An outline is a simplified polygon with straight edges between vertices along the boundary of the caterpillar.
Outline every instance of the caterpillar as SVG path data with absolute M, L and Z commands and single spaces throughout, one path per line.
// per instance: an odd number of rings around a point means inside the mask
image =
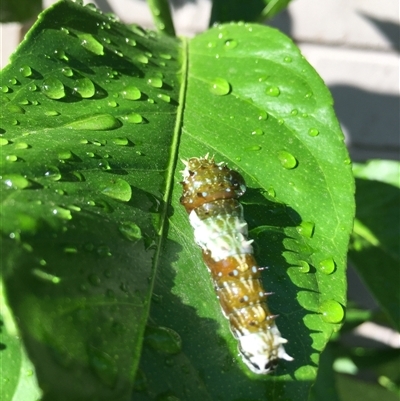
M 281 335 L 275 323 L 276 316 L 272 315 L 266 303 L 267 296 L 260 279 L 260 269 L 253 255 L 252 240 L 247 240 L 248 227 L 244 218 L 242 206 L 237 199 L 246 191 L 245 181 L 240 173 L 227 167 L 225 163 L 215 163 L 214 158 L 207 155 L 199 158 L 193 157 L 186 161 L 182 160 L 185 166 L 183 172 L 183 194 L 180 201 L 189 215 L 189 221 L 194 230 L 194 241 L 201 247 L 204 261 L 210 271 L 216 293 L 219 299 L 223 314 L 229 321 L 232 334 L 238 341 L 239 352 L 244 362 L 255 374 L 268 374 L 275 369 L 280 359 L 290 361 L 294 359 L 287 354 L 283 346 L 287 341 Z

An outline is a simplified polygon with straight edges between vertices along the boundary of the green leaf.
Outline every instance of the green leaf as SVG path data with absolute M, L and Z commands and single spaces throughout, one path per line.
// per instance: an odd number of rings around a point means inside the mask
M 130 29 L 93 9 L 64 0 L 45 12 L 13 56 L 11 64 L 2 71 L 1 182 L 2 273 L 7 301 L 16 321 L 41 386 L 46 391 L 44 400 L 123 399 L 128 398 L 141 353 L 142 358 L 133 396 L 135 400 L 169 397 L 196 400 L 306 399 L 316 375 L 318 357 L 333 332 L 339 330 L 346 301 L 345 264 L 347 245 L 353 217 L 353 179 L 343 137 L 332 109 L 332 99 L 323 82 L 289 39 L 274 29 L 241 23 L 214 28 L 187 43 L 135 27 Z M 286 349 L 296 360 L 281 364 L 273 377 L 252 375 L 237 356 L 237 344 L 220 309 L 183 207 L 179 203 L 182 164 L 176 160 L 209 153 L 242 173 L 249 187 L 242 201 L 259 264 L 270 267 L 263 276 L 266 290 L 276 292 L 269 303 L 284 337 L 289 340 Z
M 400 330 L 400 315 L 398 306 L 400 302 L 400 295 L 398 289 L 398 268 L 400 260 L 400 252 L 399 248 L 400 216 L 399 206 L 400 200 L 399 182 L 400 164 L 393 161 L 375 160 L 369 162 L 364 165 L 358 164 L 354 166 L 357 187 L 356 196 L 357 212 L 349 255 L 350 259 L 380 305 L 396 328 Z
M 155 25 L 159 31 L 163 32 L 171 36 L 175 36 L 175 31 L 173 23 L 169 4 L 168 0 L 148 0 L 147 2 L 152 13 L 153 18 Z
M 142 339 L 148 315 L 154 270 L 158 259 L 156 249 L 165 220 L 167 189 L 166 172 L 170 167 L 169 147 L 173 137 L 179 93 L 178 79 L 180 43 L 173 39 L 158 40 L 157 33 L 150 34 L 138 27 L 128 28 L 88 6 L 84 8 L 71 2 L 60 2 L 42 15 L 12 58 L 12 64 L 2 71 L 1 185 L 2 272 L 7 300 L 16 318 L 29 355 L 36 367 L 40 386 L 47 390 L 46 399 L 124 399 L 129 396 L 140 355 Z
M 196 399 L 305 399 L 315 378 L 318 354 L 339 325 L 324 322 L 319 313 L 325 306 L 341 309 L 345 304 L 345 258 L 354 209 L 353 202 L 353 181 L 342 135 L 332 111 L 330 94 L 316 73 L 304 60 L 292 42 L 275 30 L 253 25 L 238 24 L 215 28 L 193 39 L 189 45 L 188 84 L 179 156 L 184 159 L 209 153 L 243 173 L 249 188 L 243 197 L 244 210 L 255 245 L 257 258 L 261 265 L 270 267 L 263 277 L 266 290 L 275 292 L 270 303 L 273 312 L 279 313 L 278 325 L 289 342 L 286 348 L 296 361 L 281 364 L 276 376 L 256 377 L 244 368 L 237 356 L 237 345 L 230 333 L 227 322 L 222 315 L 199 251 L 193 244 L 192 233 L 185 211 L 178 203 L 182 188 L 174 187 L 172 202 L 174 212 L 170 220 L 169 236 L 154 290 L 159 302 L 153 304 L 151 315 L 153 323 L 171 328 L 181 335 L 184 355 L 177 357 L 160 355 L 152 360 L 144 359 L 142 365 L 151 388 L 157 388 L 156 394 L 168 390 L 168 383 L 174 383 L 180 369 L 187 373 L 184 382 L 189 399 Z M 295 167 L 283 158 L 281 152 L 288 152 L 296 158 Z M 182 180 L 178 172 L 175 181 Z

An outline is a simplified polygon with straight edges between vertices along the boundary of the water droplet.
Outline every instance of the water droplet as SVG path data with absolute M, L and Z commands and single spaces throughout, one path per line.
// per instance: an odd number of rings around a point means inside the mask
M 304 273 L 308 273 L 310 270 L 310 266 L 306 261 L 300 260 L 298 263 L 298 268 L 299 272 Z
M 79 33 L 77 35 L 81 41 L 81 45 L 86 49 L 91 52 L 97 55 L 104 55 L 104 48 L 102 44 L 93 37 L 93 35 L 86 33 Z
M 65 92 L 63 83 L 59 80 L 57 78 L 49 77 L 42 82 L 41 90 L 48 98 L 53 99 L 60 99 L 64 97 L 65 97 Z
M 126 43 L 130 45 L 131 46 L 136 46 L 136 44 L 137 44 L 135 40 L 130 38 L 125 38 Z
M 108 102 L 108 106 L 113 107 L 118 107 L 118 103 L 117 102 L 113 100 L 109 100 Z
M 68 246 L 63 248 L 64 253 L 71 254 L 77 254 L 78 252 L 77 248 L 72 246 Z
M 231 90 L 231 87 L 228 81 L 222 78 L 215 78 L 210 82 L 210 86 L 209 88 L 210 92 L 216 95 L 220 95 L 220 96 L 229 94 Z
M 117 145 L 121 146 L 125 146 L 129 144 L 129 142 L 127 138 L 123 137 L 120 137 L 112 139 L 112 142 Z
M 301 235 L 307 238 L 311 238 L 313 235 L 315 224 L 316 223 L 312 222 L 303 221 L 296 229 Z
M 9 188 L 16 189 L 23 189 L 29 186 L 29 182 L 26 178 L 21 175 L 17 174 L 6 174 L 8 175 L 3 175 L 1 178 L 3 183 Z
M 65 51 L 61 49 L 55 49 L 54 52 L 54 56 L 59 59 L 62 60 L 68 61 L 69 60 L 67 56 L 66 55 Z
M 298 110 L 297 109 L 293 109 L 290 114 L 294 116 L 297 115 L 298 115 Z
M 171 329 L 166 327 L 157 327 L 147 326 L 146 328 L 144 342 L 155 350 L 169 354 L 176 354 L 180 352 L 182 348 L 182 342 L 180 337 L 178 333 Z
M 6 160 L 10 162 L 14 162 L 18 160 L 18 157 L 15 155 L 7 155 L 6 158 Z
M 21 65 L 20 71 L 22 75 L 22 76 L 27 77 L 31 76 L 32 74 L 32 69 L 27 65 L 23 65 L 22 67 Z
M 3 146 L 9 144 L 9 141 L 5 138 L 0 137 L 0 146 Z
M 118 374 L 118 368 L 114 360 L 110 355 L 94 346 L 89 346 L 88 348 L 89 362 L 90 366 L 100 380 L 110 388 L 114 389 L 117 380 Z
M 88 277 L 88 281 L 94 286 L 99 286 L 101 283 L 101 279 L 98 275 L 94 274 L 90 274 Z
M 280 89 L 276 86 L 269 86 L 266 90 L 266 94 L 273 97 L 276 97 L 280 95 Z
M 252 145 L 254 146 L 247 147 L 246 150 L 251 151 L 258 151 L 262 149 L 263 148 L 259 145 Z
M 148 78 L 147 83 L 151 86 L 157 88 L 161 88 L 163 84 L 163 82 L 161 78 L 157 77 L 150 77 L 152 78 Z
M 137 100 L 141 98 L 141 92 L 137 87 L 133 86 L 127 86 L 121 93 L 122 97 L 129 100 Z
M 110 130 L 118 128 L 122 125 L 120 121 L 112 115 L 108 114 L 100 114 L 96 115 L 92 115 L 82 119 L 74 121 L 70 123 L 65 125 L 64 127 L 73 129 L 78 130 L 91 130 L 95 131 L 100 130 Z
M 111 168 L 109 162 L 107 160 L 103 160 L 99 162 L 98 165 L 99 168 L 105 171 L 110 170 L 111 170 Z
M 308 136 L 309 135 L 313 137 L 314 137 L 319 135 L 319 131 L 318 130 L 314 128 L 310 128 L 308 132 Z
M 72 216 L 70 210 L 60 207 L 56 207 L 52 209 L 52 214 L 60 218 L 61 219 L 67 220 L 71 220 L 72 218 Z
M 132 193 L 132 189 L 128 182 L 122 179 L 116 179 L 108 184 L 101 192 L 106 195 L 114 199 L 116 199 L 122 201 L 127 202 L 131 199 Z
M 47 166 L 44 174 L 45 176 L 46 177 L 54 181 L 56 181 L 60 180 L 62 176 L 60 170 L 55 166 Z
M 23 108 L 16 104 L 9 104 L 6 106 L 6 110 L 13 113 L 24 114 L 25 114 L 25 110 Z
M 58 111 L 54 110 L 48 110 L 44 112 L 44 115 L 49 116 L 57 116 L 61 114 Z
M 289 63 L 293 62 L 292 61 L 292 58 L 288 56 L 284 57 L 284 62 Z
M 345 158 L 344 163 L 344 164 L 349 165 L 353 162 L 351 160 L 349 157 Z
M 158 98 L 162 100 L 167 103 L 169 103 L 171 99 L 169 98 L 171 97 L 165 94 L 158 94 L 157 97 Z
M 148 57 L 147 57 L 143 54 L 139 54 L 134 57 L 134 60 L 140 63 L 144 64 L 148 64 Z
M 296 158 L 290 153 L 286 151 L 281 151 L 278 153 L 278 157 L 283 167 L 287 169 L 292 169 L 296 167 L 298 163 L 297 162 Z
M 308 92 L 305 94 L 305 98 L 311 98 L 313 94 L 312 92 Z
M 268 118 L 268 113 L 264 111 L 260 111 L 259 113 L 258 120 L 267 120 Z
M 264 131 L 262 129 L 258 128 L 251 132 L 252 136 L 253 135 L 259 136 L 264 135 Z
M 275 198 L 276 196 L 276 192 L 274 188 L 270 187 L 267 190 L 268 195 L 271 197 Z
M 338 302 L 334 300 L 327 300 L 322 303 L 319 308 L 319 312 L 322 314 L 322 318 L 325 322 L 330 323 L 339 323 L 343 320 L 344 316 L 344 310 L 341 304 Z
M 140 114 L 133 112 L 129 114 L 122 117 L 121 118 L 125 121 L 129 122 L 130 123 L 139 124 L 143 122 L 143 118 Z
M 75 81 L 73 89 L 75 93 L 77 93 L 83 98 L 91 98 L 95 93 L 95 88 L 94 84 L 90 79 L 86 78 L 82 78 Z
M 237 41 L 232 39 L 229 39 L 225 41 L 225 47 L 228 49 L 232 49 L 237 47 L 238 43 Z
M 58 277 L 54 275 L 48 273 L 40 269 L 36 268 L 35 268 L 32 270 L 32 274 L 41 279 L 46 281 L 50 281 L 55 284 L 57 284 L 61 282 L 61 279 Z
M 318 270 L 328 275 L 334 272 L 336 266 L 334 261 L 333 258 L 329 258 L 319 262 L 318 266 Z
M 8 82 L 10 83 L 8 84 L 15 85 L 19 82 L 18 81 L 15 77 L 11 78 L 10 78 Z
M 67 150 L 65 151 L 59 152 L 58 154 L 58 158 L 62 160 L 66 160 L 74 158 L 73 157 L 73 156 L 71 152 L 72 151 Z
M 142 238 L 142 233 L 140 227 L 136 224 L 132 222 L 122 222 L 119 228 L 120 231 L 125 238 L 131 241 L 136 242 Z
M 28 149 L 29 147 L 29 145 L 25 142 L 18 142 L 16 143 L 15 144 L 15 149 Z

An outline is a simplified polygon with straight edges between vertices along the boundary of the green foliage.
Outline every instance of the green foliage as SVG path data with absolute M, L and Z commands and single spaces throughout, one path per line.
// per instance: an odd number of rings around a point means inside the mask
M 330 92 L 290 39 L 272 28 L 242 23 L 217 26 L 189 41 L 126 26 L 90 7 L 64 0 L 42 14 L 1 75 L 1 231 L 2 314 L 4 326 L 0 326 L 0 365 L 5 366 L 6 400 L 25 393 L 23 401 L 36 400 L 41 387 L 44 400 L 123 400 L 131 398 L 136 400 L 165 399 L 174 396 L 183 400 L 306 399 L 316 376 L 319 355 L 333 333 L 339 330 L 346 304 L 346 251 L 354 213 L 352 172 L 343 137 L 334 114 Z M 248 188 L 242 202 L 259 264 L 270 267 L 262 277 L 267 290 L 276 292 L 269 305 L 279 316 L 277 322 L 296 361 L 282 363 L 274 376 L 261 377 L 250 373 L 237 356 L 237 345 L 221 312 L 183 208 L 179 203 L 181 159 L 208 153 L 244 174 Z
M 0 3 L 0 23 L 13 22 L 23 22 L 36 17 L 42 8 L 42 0 L 2 0 Z
M 400 331 L 400 294 L 399 290 L 400 240 L 400 166 L 399 162 L 374 160 L 364 165 L 359 164 L 354 166 L 354 173 L 356 178 L 357 188 L 356 196 L 357 212 L 349 254 L 350 259 L 382 308 L 386 313 L 396 329 Z

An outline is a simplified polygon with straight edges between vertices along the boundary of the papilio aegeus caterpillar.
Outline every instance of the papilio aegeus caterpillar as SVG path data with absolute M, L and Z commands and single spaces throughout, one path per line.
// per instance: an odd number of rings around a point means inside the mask
M 239 350 L 243 360 L 252 371 L 258 374 L 266 374 L 274 370 L 279 359 L 294 360 L 286 352 L 282 345 L 288 341 L 282 337 L 275 323 L 275 316 L 271 314 L 266 303 L 267 296 L 260 279 L 260 269 L 253 255 L 252 240 L 247 240 L 248 228 L 243 215 L 243 208 L 237 199 L 245 192 L 246 188 L 243 177 L 236 171 L 230 169 L 223 163 L 217 163 L 207 156 L 199 158 L 194 157 L 184 162 L 186 168 L 183 172 L 183 194 L 180 201 L 189 214 L 190 223 L 194 230 L 195 241 L 202 249 L 204 260 L 211 274 L 214 286 L 224 314 L 229 320 L 232 333 L 239 343 Z

